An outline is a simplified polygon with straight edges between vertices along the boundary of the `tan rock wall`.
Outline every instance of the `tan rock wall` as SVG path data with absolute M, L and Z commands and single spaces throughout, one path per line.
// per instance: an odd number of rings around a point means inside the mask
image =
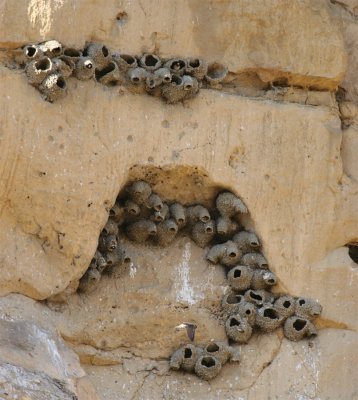
M 215 92 L 205 91 L 187 106 L 164 106 L 160 101 L 144 96 L 118 95 L 117 90 L 104 89 L 91 83 L 78 83 L 61 105 L 45 103 L 31 87 L 27 86 L 23 77 L 4 70 L 3 88 L 11 95 L 2 99 L 4 110 L 11 108 L 15 116 L 3 124 L 3 140 L 10 142 L 2 159 L 3 167 L 2 193 L 3 215 L 16 221 L 24 232 L 30 234 L 27 257 L 9 260 L 7 286 L 16 285 L 20 277 L 23 285 L 35 286 L 38 292 L 43 284 L 40 299 L 60 291 L 83 273 L 95 249 L 99 232 L 107 218 L 107 209 L 112 205 L 132 166 L 139 164 L 169 168 L 182 165 L 196 166 L 208 173 L 213 183 L 234 189 L 248 205 L 255 228 L 261 238 L 274 270 L 289 274 L 293 265 L 303 266 L 317 261 L 324 256 L 327 250 L 337 248 L 355 238 L 354 226 L 347 230 L 344 220 L 337 224 L 336 215 L 341 212 L 345 216 L 344 189 L 354 191 L 354 182 L 344 182 L 340 153 L 341 136 L 340 121 L 335 112 L 325 108 L 257 101 Z M 31 98 L 33 105 L 25 110 L 15 108 L 25 95 Z M 11 231 L 4 226 L 2 230 L 9 247 L 15 244 Z M 101 108 L 93 108 L 88 113 L 83 107 L 94 96 Z M 28 257 L 37 260 L 37 269 L 28 273 Z M 347 211 L 347 219 L 357 218 Z M 47 268 L 54 263 L 58 263 L 58 268 Z M 129 120 L 125 117 L 130 113 L 134 116 Z M 284 243 L 295 243 L 291 247 Z M 34 136 L 27 131 L 37 132 Z
M 93 383 L 101 399 L 257 399 L 357 399 L 358 389 L 352 367 L 357 361 L 357 266 L 344 245 L 358 242 L 357 112 L 356 79 L 357 6 L 354 2 L 270 0 L 264 1 L 111 1 L 28 0 L 15 3 L 6 0 L 0 1 L 0 91 L 0 269 L 1 273 L 0 294 L 0 386 L 15 372 L 29 379 L 28 369 L 40 374 L 47 391 L 52 379 L 63 379 L 50 361 L 52 355 L 42 352 L 48 368 L 38 370 L 21 351 L 12 356 L 1 347 L 9 336 L 9 319 L 48 332 L 58 331 L 69 347 L 60 358 L 70 357 L 80 372 L 72 380 L 71 390 L 82 399 L 95 398 Z M 168 371 L 167 357 L 186 339 L 173 333 L 173 327 L 186 319 L 197 322 L 197 342 L 226 338 L 223 326 L 216 313 L 227 284 L 223 270 L 204 261 L 205 251 L 186 238 L 179 239 L 165 250 L 127 244 L 134 263 L 119 276 L 103 278 L 95 292 L 81 296 L 74 292 L 96 249 L 98 236 L 108 217 L 108 211 L 127 180 L 146 177 L 164 198 L 210 205 L 219 188 L 231 189 L 243 199 L 250 212 L 245 224 L 259 234 L 270 267 L 280 279 L 277 290 L 317 298 L 323 307 L 317 340 L 289 343 L 280 331 L 266 336 L 255 335 L 248 345 L 241 346 L 241 364 L 226 365 L 221 375 L 210 383 L 203 383 L 194 376 Z M 69 81 L 69 96 L 53 104 L 45 102 L 20 71 L 8 68 L 10 52 L 19 45 L 54 37 L 68 45 L 82 47 L 86 41 L 98 40 L 115 49 L 132 54 L 155 50 L 160 56 L 198 56 L 225 63 L 230 69 L 230 81 L 221 91 L 206 89 L 184 104 L 168 105 L 154 97 L 132 94 L 121 87 L 105 87 L 93 82 Z M 15 384 L 16 394 L 28 395 L 27 388 Z M 83 375 L 72 349 L 77 353 L 88 376 Z M 37 301 L 50 298 L 61 303 Z M 49 333 L 44 343 L 52 342 Z M 30 354 L 41 353 L 36 347 Z

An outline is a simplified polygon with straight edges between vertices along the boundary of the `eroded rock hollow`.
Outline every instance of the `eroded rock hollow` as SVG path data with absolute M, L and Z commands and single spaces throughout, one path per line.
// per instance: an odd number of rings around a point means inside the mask
M 210 210 L 200 203 L 187 205 L 179 202 L 174 198 L 171 202 L 164 201 L 163 197 L 152 191 L 151 184 L 144 180 L 136 180 L 126 185 L 109 212 L 109 218 L 100 235 L 96 252 L 89 267 L 79 283 L 79 291 L 86 293 L 96 290 L 103 275 L 121 277 L 127 265 L 133 266 L 130 254 L 126 247 L 126 239 L 140 245 L 165 247 L 175 243 L 177 237 L 188 236 L 198 247 L 208 249 L 206 259 L 213 264 L 220 265 L 226 269 L 229 289 L 222 299 L 222 313 L 213 313 L 219 324 L 224 325 L 228 340 L 232 343 L 248 343 L 255 329 L 262 333 L 270 333 L 282 326 L 285 337 L 295 342 L 318 333 L 311 321 L 322 313 L 320 304 L 312 299 L 271 293 L 271 288 L 277 284 L 277 276 L 271 272 L 267 261 L 261 252 L 261 241 L 254 232 L 245 230 L 240 215 L 247 215 L 249 211 L 240 198 L 231 192 L 222 190 L 209 202 L 214 205 Z M 170 367 L 175 370 L 183 369 L 188 372 L 195 372 L 198 377 L 205 380 L 211 380 L 219 374 L 223 365 L 228 361 L 239 361 L 239 349 L 227 345 L 227 343 L 214 340 L 207 344 L 186 344 L 175 351 L 170 360 Z M 197 324 L 184 322 L 175 328 L 185 328 L 189 341 L 194 342 Z M 161 183 L 169 187 L 174 184 L 164 178 Z M 185 189 L 189 184 L 184 181 L 177 190 Z M 158 180 L 159 171 L 150 178 Z M 132 250 L 136 253 L 137 247 Z

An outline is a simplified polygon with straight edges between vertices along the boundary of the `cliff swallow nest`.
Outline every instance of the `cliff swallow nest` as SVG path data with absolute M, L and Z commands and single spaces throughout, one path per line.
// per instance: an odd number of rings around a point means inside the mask
M 164 59 L 155 54 L 146 53 L 138 56 L 134 56 L 110 51 L 105 45 L 98 43 L 87 43 L 83 49 L 78 49 L 64 46 L 56 40 L 49 40 L 41 43 L 26 45 L 14 51 L 14 60 L 25 72 L 30 84 L 39 90 L 45 100 L 52 102 L 64 97 L 67 93 L 69 78 L 73 77 L 83 81 L 88 80 L 94 80 L 106 86 L 123 86 L 133 93 L 146 93 L 153 96 L 161 97 L 168 103 L 176 103 L 195 97 L 203 85 L 220 88 L 220 84 L 227 76 L 229 68 L 218 62 L 209 63 L 199 58 L 178 58 Z
M 261 243 L 256 233 L 244 229 L 241 220 L 243 215 L 248 213 L 247 207 L 239 197 L 228 191 L 219 192 L 215 201 L 216 207 L 210 211 L 201 204 L 184 205 L 177 202 L 164 202 L 158 194 L 153 192 L 150 184 L 141 179 L 128 184 L 109 212 L 109 218 L 99 237 L 98 248 L 90 266 L 80 282 L 79 291 L 89 291 L 95 288 L 103 273 L 107 273 L 130 263 L 131 258 L 119 243 L 120 235 L 125 235 L 129 240 L 143 245 L 167 246 L 179 235 L 187 235 L 199 246 L 207 249 L 206 258 L 210 263 L 218 265 L 226 269 L 229 289 L 222 298 L 222 313 L 229 344 L 247 344 L 254 332 L 269 333 L 283 326 L 283 333 L 288 340 L 296 341 L 317 335 L 313 321 L 322 311 L 320 304 L 312 299 L 270 292 L 278 281 L 277 275 L 270 271 L 268 262 L 261 251 Z M 170 360 L 170 368 L 177 370 L 182 369 L 187 372 L 193 372 L 203 379 L 208 380 L 217 376 L 224 364 L 229 361 L 239 361 L 238 348 L 216 341 L 202 345 L 186 344 L 175 351 Z

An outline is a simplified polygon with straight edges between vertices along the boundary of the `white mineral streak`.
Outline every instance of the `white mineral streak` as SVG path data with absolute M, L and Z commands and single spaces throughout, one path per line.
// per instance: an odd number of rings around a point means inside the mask
M 175 280 L 176 298 L 177 302 L 183 302 L 192 305 L 198 301 L 204 298 L 204 294 L 194 290 L 194 287 L 190 285 L 189 272 L 190 274 L 190 266 L 189 262 L 191 257 L 191 243 L 187 242 L 184 247 L 183 257 L 181 263 L 177 265 L 175 274 L 176 278 Z
M 310 384 L 305 385 L 304 393 L 296 393 L 295 400 L 322 400 L 317 396 L 318 390 L 318 386 L 320 370 L 320 366 L 319 359 L 321 354 L 319 348 L 313 349 L 308 346 L 304 343 L 301 347 L 303 356 L 300 361 L 296 366 L 297 378 L 294 382 L 298 387 L 302 387 L 302 385 L 305 380 L 309 380 Z
M 33 27 L 38 26 L 40 34 L 43 38 L 47 35 L 51 28 L 54 13 L 63 6 L 65 0 L 30 0 L 28 6 L 27 10 L 29 19 Z
M 176 276 L 178 277 L 175 282 L 177 296 L 176 297 L 178 302 L 185 302 L 189 304 L 195 304 L 194 292 L 192 288 L 189 283 L 189 273 L 190 267 L 189 263 L 191 255 L 190 242 L 185 244 L 182 261 L 181 263 L 177 265 L 176 270 Z
M 132 263 L 131 262 L 129 273 L 131 278 L 133 279 L 135 277 L 137 270 L 136 266 Z

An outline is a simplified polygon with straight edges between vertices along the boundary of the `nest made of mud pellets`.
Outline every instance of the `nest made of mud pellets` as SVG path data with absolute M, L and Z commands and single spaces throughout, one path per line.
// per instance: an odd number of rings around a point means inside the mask
M 107 86 L 115 86 L 120 85 L 127 88 L 130 93 L 146 93 L 153 96 L 160 97 L 168 103 L 172 104 L 193 98 L 198 94 L 202 85 L 219 89 L 221 83 L 225 82 L 228 72 L 227 67 L 217 62 L 209 63 L 202 59 L 196 58 L 177 58 L 165 59 L 156 54 L 147 53 L 137 56 L 113 52 L 105 44 L 93 42 L 86 43 L 83 49 L 78 49 L 65 46 L 55 39 L 40 43 L 29 44 L 15 50 L 13 60 L 20 68 L 24 68 L 30 84 L 39 89 L 46 101 L 53 102 L 65 96 L 67 92 L 56 89 L 57 93 L 50 92 L 42 85 L 46 77 L 55 73 L 61 74 L 58 79 L 62 86 L 60 90 L 67 86 L 67 79 L 73 77 L 83 81 L 94 79 L 101 84 Z
M 271 289 L 278 281 L 277 276 L 270 271 L 268 263 L 261 251 L 261 243 L 256 233 L 242 228 L 241 214 L 248 214 L 248 209 L 241 199 L 231 192 L 221 192 L 212 203 L 217 205 L 215 209 L 209 209 L 200 204 L 184 205 L 176 201 L 168 202 L 155 192 L 150 184 L 142 179 L 127 183 L 109 212 L 109 218 L 99 237 L 98 248 L 89 268 L 80 282 L 79 292 L 93 291 L 101 280 L 101 275 L 131 262 L 131 258 L 121 243 L 121 236 L 141 245 L 166 247 L 179 235 L 189 236 L 199 247 L 207 248 L 206 258 L 208 262 L 221 266 L 227 270 L 227 279 L 230 290 L 223 296 L 221 306 L 227 337 L 232 343 L 241 344 L 247 343 L 255 331 L 262 334 L 273 331 L 282 326 L 285 337 L 294 341 L 316 335 L 317 331 L 312 322 L 322 311 L 322 307 L 315 301 L 311 299 L 271 293 Z M 170 368 L 195 373 L 200 379 L 209 380 L 217 376 L 227 361 L 239 361 L 238 346 L 228 346 L 225 342 L 213 341 L 204 346 L 189 343 L 182 346 L 174 352 L 170 360 Z M 235 222 L 236 229 L 223 242 L 223 236 L 218 232 L 217 223 L 223 220 Z

